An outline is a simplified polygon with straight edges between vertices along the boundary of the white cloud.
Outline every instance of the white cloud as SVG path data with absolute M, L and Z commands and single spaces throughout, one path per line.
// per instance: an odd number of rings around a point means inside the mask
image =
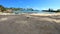
M 41 8 L 41 10 L 48 10 L 50 8 Z

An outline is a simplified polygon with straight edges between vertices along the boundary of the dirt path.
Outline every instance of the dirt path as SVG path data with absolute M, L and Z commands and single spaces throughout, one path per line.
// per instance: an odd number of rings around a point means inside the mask
M 26 17 L 26 15 L 19 15 L 19 16 L 18 15 L 12 16 L 12 15 L 11 16 L 0 16 L 1 18 L 0 18 L 0 34 L 60 34 L 60 26 L 59 23 L 55 22 L 55 21 L 52 21 L 53 17 L 48 17 L 48 16 L 43 17 L 43 16 L 37 17 L 36 16 L 32 16 L 32 17 L 29 16 L 29 18 Z M 51 20 L 50 22 L 49 19 Z M 3 19 L 5 19 L 4 21 Z M 4 18 L 2 19 L 2 18 Z M 55 19 L 55 18 L 54 18 Z M 1 21 L 2 20 L 2 21 Z

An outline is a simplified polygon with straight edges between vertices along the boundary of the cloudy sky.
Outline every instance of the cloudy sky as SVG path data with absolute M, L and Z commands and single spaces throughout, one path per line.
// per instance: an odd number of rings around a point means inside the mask
M 0 5 L 2 5 L 6 7 L 12 7 L 21 8 L 19 7 L 24 8 L 30 8 L 39 9 L 39 10 L 51 8 L 54 9 L 59 9 L 60 7 L 60 0 L 0 0 Z

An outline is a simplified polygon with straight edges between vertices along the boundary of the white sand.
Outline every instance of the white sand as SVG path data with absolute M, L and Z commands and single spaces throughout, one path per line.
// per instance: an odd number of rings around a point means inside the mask
M 9 19 L 8 18 L 1 18 L 0 21 L 4 21 Z
M 44 14 L 36 13 L 38 14 L 34 13 L 29 15 L 38 16 L 51 16 L 60 15 L 60 13 L 48 14 Z
M 30 14 L 26 14 L 27 15 L 38 16 L 51 16 L 60 15 L 60 13 L 58 13 L 48 14 L 44 13 L 46 14 L 42 13 L 34 13 Z M 21 14 L 9 13 L 0 13 L 0 15 L 21 15 Z M 26 13 L 22 13 L 24 14 Z

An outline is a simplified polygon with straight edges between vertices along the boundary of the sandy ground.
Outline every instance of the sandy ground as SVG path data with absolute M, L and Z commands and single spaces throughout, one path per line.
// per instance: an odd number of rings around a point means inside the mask
M 37 13 L 33 13 L 29 15 L 41 16 L 51 16 L 60 15 L 60 13 L 56 13 L 50 14 L 46 14 L 40 13 L 42 14 L 39 13 L 35 14 Z
M 34 15 L 7 15 L 3 16 L 5 15 L 0 15 L 0 34 L 60 34 L 60 15 L 56 15 L 52 16 L 54 15 L 50 16 L 42 16 L 38 15 L 40 16 Z

